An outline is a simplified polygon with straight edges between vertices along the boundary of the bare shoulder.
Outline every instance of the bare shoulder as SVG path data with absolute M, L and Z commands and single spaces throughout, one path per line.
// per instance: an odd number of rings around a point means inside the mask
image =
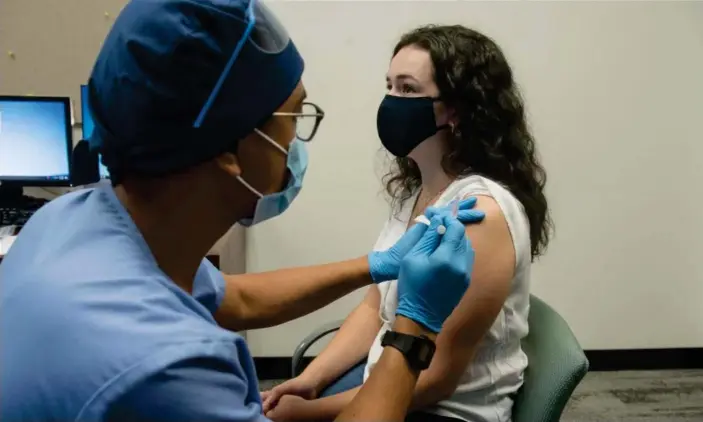
M 475 279 L 490 275 L 491 278 L 511 279 L 514 272 L 516 255 L 511 233 L 505 216 L 499 204 L 493 197 L 485 195 L 475 195 L 477 199 L 475 208 L 484 211 L 486 217 L 481 223 L 468 225 L 466 231 L 476 255 L 475 264 Z
M 472 355 L 468 351 L 473 351 L 495 320 L 510 293 L 516 265 L 516 255 L 507 221 L 501 207 L 493 197 L 488 195 L 474 194 L 477 199 L 475 208 L 483 211 L 486 215 L 483 222 L 466 226 L 466 232 L 475 254 L 470 286 L 460 303 L 447 321 L 442 331 L 448 333 L 441 337 L 445 338 L 449 348 L 456 351 L 453 360 L 460 359 L 456 353 Z M 446 341 L 438 338 L 438 351 Z
M 474 208 L 483 211 L 486 216 L 482 222 L 478 224 L 474 224 L 467 226 L 467 234 L 479 235 L 482 233 L 491 232 L 491 237 L 498 236 L 493 241 L 500 241 L 500 238 L 507 236 L 507 240 L 511 240 L 510 232 L 505 215 L 499 204 L 493 197 L 486 195 L 472 195 L 478 199 Z

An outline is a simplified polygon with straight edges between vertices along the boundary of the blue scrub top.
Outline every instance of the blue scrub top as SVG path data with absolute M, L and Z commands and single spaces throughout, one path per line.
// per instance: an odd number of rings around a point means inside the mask
M 187 421 L 264 421 L 253 362 L 242 336 L 220 328 L 212 317 L 224 293 L 224 280 L 221 273 L 207 261 L 202 262 L 197 273 L 192 296 L 178 287 L 158 267 L 146 243 L 109 185 L 63 195 L 40 209 L 24 228 L 0 267 L 0 417 L 3 422 L 26 421 L 108 421 L 112 420 Z

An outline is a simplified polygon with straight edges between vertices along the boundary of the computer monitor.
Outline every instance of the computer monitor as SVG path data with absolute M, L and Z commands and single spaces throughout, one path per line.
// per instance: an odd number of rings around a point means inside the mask
M 82 124 L 82 135 L 83 139 L 88 140 L 92 134 L 94 127 L 94 123 L 90 107 L 88 91 L 88 85 L 81 85 L 81 110 L 83 123 Z M 102 157 L 98 154 L 98 164 L 99 174 L 101 179 L 109 179 L 109 173 L 107 167 L 102 164 Z
M 72 145 L 70 99 L 63 97 L 42 97 L 0 96 L 0 186 L 6 187 L 55 186 L 70 186 L 70 172 Z

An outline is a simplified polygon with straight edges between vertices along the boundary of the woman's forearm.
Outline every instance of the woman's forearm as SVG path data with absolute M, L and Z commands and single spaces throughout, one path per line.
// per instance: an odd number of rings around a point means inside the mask
M 308 404 L 306 414 L 311 421 L 328 421 L 335 420 L 341 413 L 352 401 L 361 388 L 360 386 L 350 390 L 331 396 L 309 401 Z
M 317 387 L 318 391 L 327 386 L 349 369 L 367 357 L 372 344 L 381 327 L 381 321 L 379 317 L 380 294 L 377 286 L 371 286 L 364 299 L 352 312 L 346 319 L 340 329 L 329 344 L 313 361 L 305 370 L 301 376 L 311 380 Z
M 216 314 L 217 322 L 225 328 L 236 331 L 274 326 L 308 314 L 361 287 L 371 284 L 372 280 L 369 273 L 369 265 L 366 257 L 337 263 L 281 270 L 255 274 L 225 275 L 225 294 Z

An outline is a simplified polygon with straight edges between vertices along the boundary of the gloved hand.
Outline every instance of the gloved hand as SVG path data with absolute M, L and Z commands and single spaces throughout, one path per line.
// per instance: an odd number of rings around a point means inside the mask
M 396 315 L 401 315 L 418 323 L 437 333 L 441 330 L 442 325 L 458 304 L 469 286 L 474 260 L 474 252 L 465 233 L 465 226 L 454 218 L 447 214 L 433 216 L 429 227 L 415 246 L 402 260 L 398 282 L 398 303 Z
M 475 197 L 470 197 L 462 200 L 454 201 L 443 207 L 429 207 L 425 210 L 424 215 L 429 221 L 436 215 L 445 214 L 453 215 L 454 211 L 458 212 L 455 218 L 464 224 L 468 224 L 480 222 L 484 219 L 485 215 L 484 211 L 473 209 L 478 199 Z
M 464 224 L 476 223 L 482 221 L 485 216 L 483 211 L 473 209 L 476 203 L 476 197 L 471 197 L 461 201 L 457 205 L 453 202 L 446 206 L 442 207 L 429 207 L 424 214 L 427 220 L 425 223 L 420 223 L 414 224 L 389 250 L 371 252 L 368 256 L 371 277 L 375 283 L 379 283 L 397 279 L 399 272 L 401 261 L 406 254 L 411 250 L 424 234 L 427 229 L 427 225 L 434 216 L 445 215 L 451 215 L 456 207 L 458 211 L 456 219 Z

